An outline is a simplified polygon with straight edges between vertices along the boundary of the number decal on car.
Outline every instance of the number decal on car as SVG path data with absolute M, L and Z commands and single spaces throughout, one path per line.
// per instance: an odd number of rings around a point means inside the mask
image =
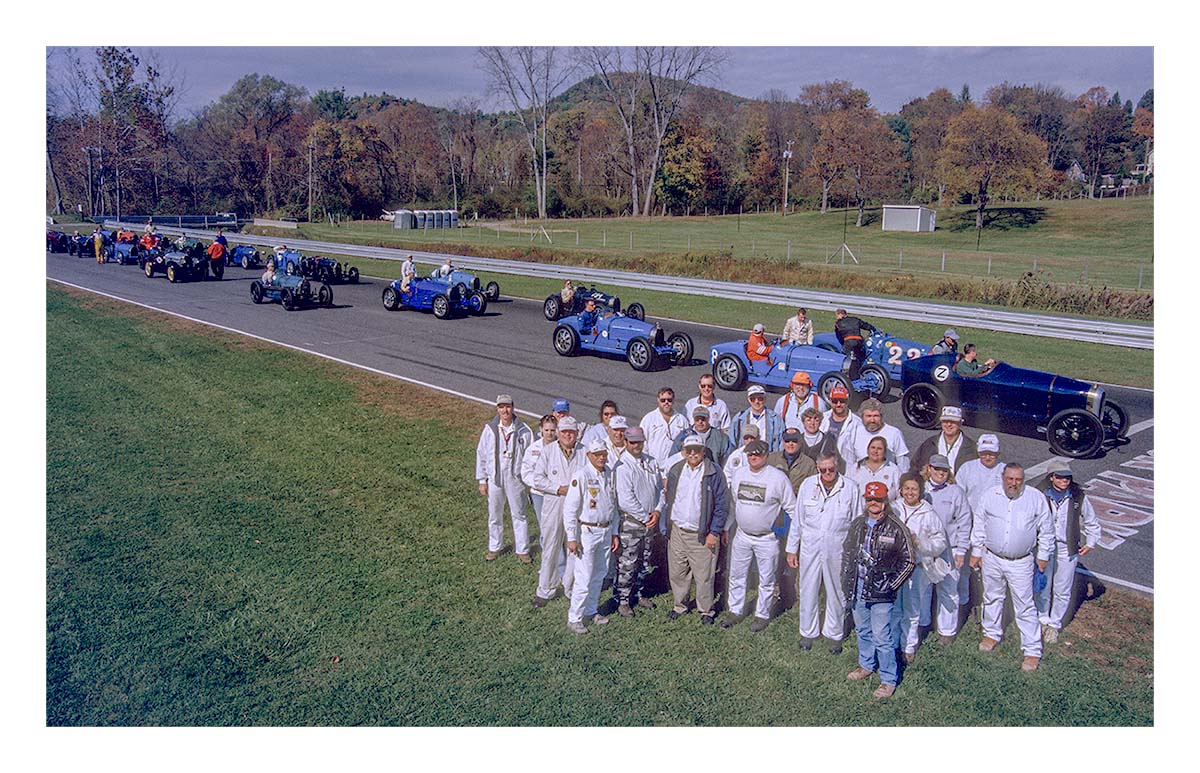
M 950 372 L 949 366 L 943 365 L 939 365 L 933 371 L 933 378 L 937 381 L 941 382 L 945 381 L 949 378 Z
M 915 347 L 908 348 L 907 355 L 908 359 L 916 359 L 922 356 L 922 353 L 920 349 Z
M 889 365 L 898 366 L 901 364 L 901 356 L 903 352 L 903 348 L 895 344 L 891 344 L 888 348 L 889 356 L 888 363 Z

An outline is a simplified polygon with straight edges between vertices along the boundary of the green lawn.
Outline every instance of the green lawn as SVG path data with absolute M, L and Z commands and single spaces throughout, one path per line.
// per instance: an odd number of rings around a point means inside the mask
M 938 211 L 938 230 L 922 234 L 881 231 L 880 212 L 870 213 L 866 225 L 855 229 L 853 211 L 845 229 L 843 213 L 799 212 L 784 218 L 776 214 L 750 214 L 721 216 L 583 219 L 475 223 L 467 220 L 459 230 L 397 231 L 386 221 L 358 221 L 332 226 L 327 223 L 302 224 L 298 234 L 305 238 L 386 245 L 446 249 L 456 245 L 473 252 L 535 248 L 565 258 L 589 255 L 618 260 L 706 255 L 783 260 L 789 265 L 824 270 L 830 261 L 839 269 L 867 275 L 912 274 L 930 279 L 944 276 L 1017 278 L 1036 267 L 1053 281 L 1149 290 L 1154 288 L 1153 198 L 1000 203 L 988 210 L 988 222 L 977 250 L 972 207 L 947 207 Z M 846 242 L 860 265 L 839 251 L 844 231 Z
M 693 616 L 668 626 L 661 610 L 580 638 L 565 632 L 565 601 L 536 612 L 528 605 L 537 573 L 508 555 L 491 565 L 483 561 L 485 508 L 474 494 L 472 450 L 487 409 L 369 374 L 50 285 L 47 290 L 47 721 L 49 725 L 957 725 L 1147 725 L 1153 722 L 1152 604 L 1112 590 L 1089 603 L 1033 676 L 1019 672 L 1019 649 L 1008 639 L 992 657 L 978 653 L 973 625 L 947 650 L 925 649 L 891 702 L 877 706 L 868 696 L 874 685 L 851 685 L 843 679 L 854 663 L 853 643 L 842 656 L 797 653 L 794 613 L 778 620 L 762 635 L 700 627 Z

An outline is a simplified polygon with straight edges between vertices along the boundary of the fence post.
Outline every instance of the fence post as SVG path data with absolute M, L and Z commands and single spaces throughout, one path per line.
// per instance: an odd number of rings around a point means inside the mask
M 606 229 L 602 229 L 602 240 L 603 238 L 602 246 L 606 247 L 607 242 L 606 239 Z
M 1084 262 L 1083 281 L 1087 281 L 1088 273 L 1088 257 L 1085 255 Z
M 692 248 L 692 238 L 690 233 L 689 232 L 688 239 L 688 250 L 690 254 L 690 252 Z
M 1144 266 L 1139 266 L 1139 276 L 1137 289 L 1140 290 L 1142 289 L 1143 276 Z
M 787 240 L 787 260 L 789 260 L 790 262 L 791 252 L 791 240 Z
M 899 254 L 899 268 L 901 268 L 902 270 L 903 260 L 903 250 L 901 247 Z
M 576 229 L 576 246 L 578 246 L 580 242 L 579 231 L 579 229 Z
M 989 276 L 991 275 L 992 265 L 992 257 L 990 254 L 988 257 L 988 262 L 987 275 Z
M 752 239 L 752 256 L 756 256 L 756 250 L 755 241 L 756 240 Z
M 1033 266 L 1033 273 L 1036 274 L 1038 270 L 1038 261 L 1037 256 L 1034 257 Z
M 629 233 L 629 249 L 632 250 L 633 248 L 633 233 L 631 230 Z
M 945 251 L 943 251 L 942 254 L 941 267 L 941 271 L 945 273 Z

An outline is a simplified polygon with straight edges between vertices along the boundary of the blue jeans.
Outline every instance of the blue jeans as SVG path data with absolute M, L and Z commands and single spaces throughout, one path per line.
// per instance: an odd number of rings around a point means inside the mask
M 866 603 L 857 599 L 853 608 L 853 614 L 858 642 L 859 664 L 862 668 L 873 671 L 878 670 L 883 684 L 897 685 L 898 681 L 895 632 L 891 619 L 894 603 L 888 602 Z

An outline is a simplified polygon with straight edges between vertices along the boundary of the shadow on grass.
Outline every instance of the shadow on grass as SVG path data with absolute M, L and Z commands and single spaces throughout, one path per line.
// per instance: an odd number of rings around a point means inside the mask
M 1042 207 L 1004 207 L 986 209 L 984 213 L 984 230 L 1005 231 L 1030 228 L 1038 224 L 1046 216 L 1046 209 Z M 959 213 L 941 221 L 939 227 L 957 233 L 975 231 L 975 212 Z

